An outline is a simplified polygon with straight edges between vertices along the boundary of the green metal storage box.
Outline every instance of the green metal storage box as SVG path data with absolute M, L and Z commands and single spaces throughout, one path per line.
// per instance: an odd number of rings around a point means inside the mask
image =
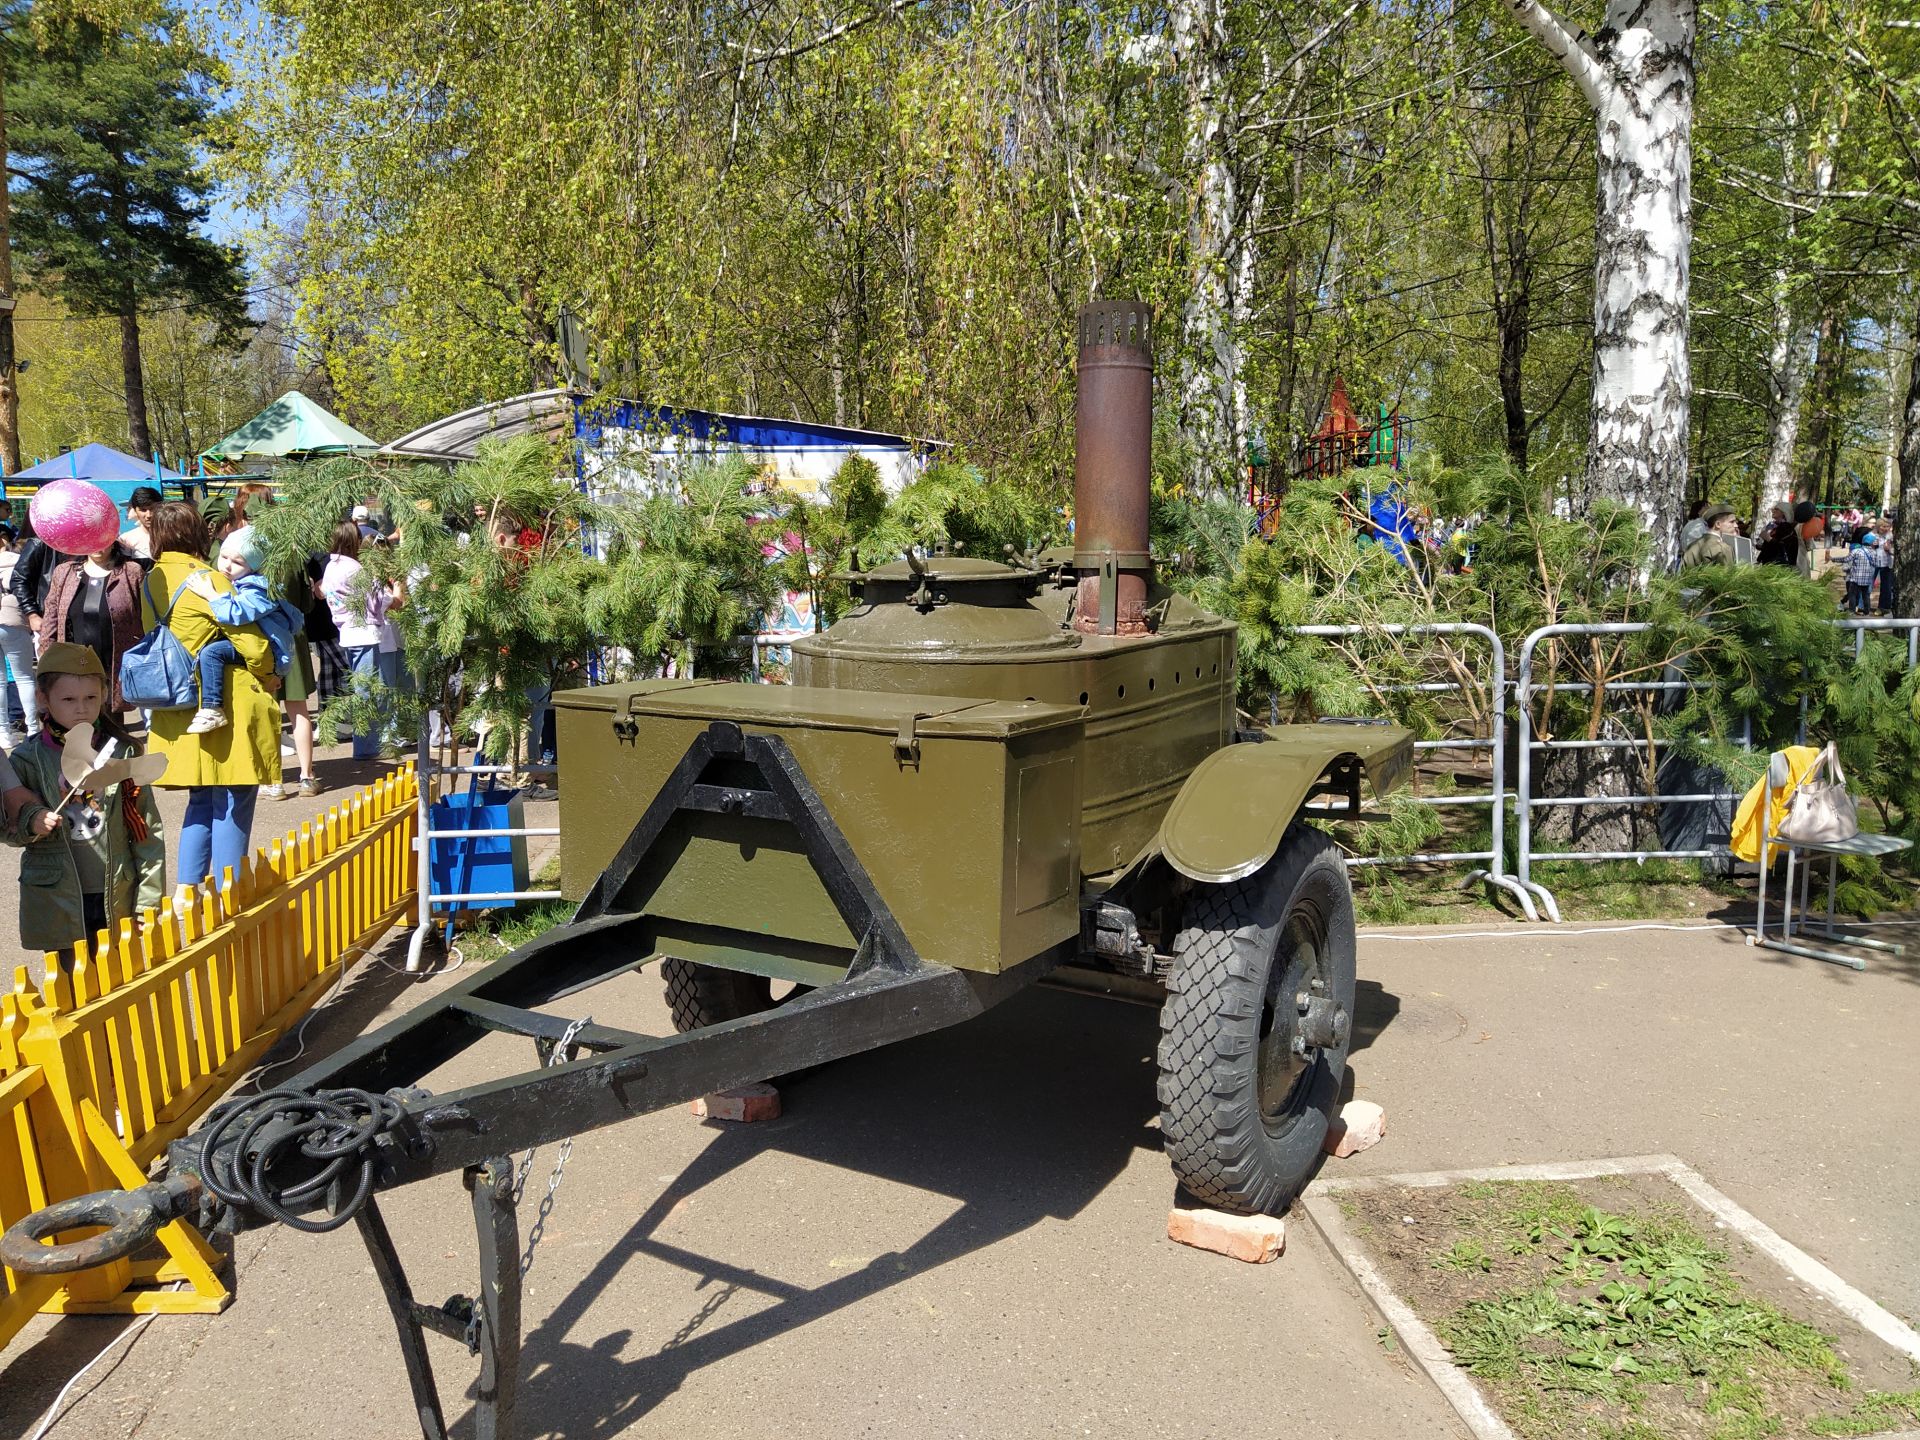
M 783 740 L 816 793 L 831 800 L 830 815 L 917 951 L 929 961 L 995 973 L 1078 936 L 1084 711 L 1076 705 L 667 679 L 562 692 L 554 698 L 568 778 L 560 797 L 563 889 L 578 897 L 610 861 L 695 739 L 718 721 Z M 856 943 L 787 824 L 740 814 L 707 813 L 676 818 L 679 833 L 630 881 L 614 907 L 652 916 L 658 953 L 819 985 L 844 973 Z

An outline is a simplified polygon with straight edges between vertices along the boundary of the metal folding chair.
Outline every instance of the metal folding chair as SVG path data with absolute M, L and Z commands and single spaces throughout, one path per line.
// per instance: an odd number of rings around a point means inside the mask
M 1911 849 L 1912 841 L 1900 837 L 1863 831 L 1848 839 L 1832 841 L 1794 841 L 1776 833 L 1772 819 L 1774 791 L 1787 791 L 1794 783 L 1785 755 L 1775 751 L 1769 763 L 1762 800 L 1759 858 L 1760 884 L 1756 925 L 1747 943 L 1861 970 L 1867 968 L 1864 957 L 1808 943 L 1794 943 L 1796 933 L 1805 941 L 1810 933 L 1831 944 L 1901 955 L 1905 947 L 1845 930 L 1835 921 L 1835 891 L 1838 859 L 1845 855 L 1880 857 Z M 1768 937 L 1766 926 L 1767 894 L 1770 879 L 1772 851 L 1783 850 L 1787 858 L 1778 937 Z M 1828 857 L 1824 922 L 1811 933 L 1806 921 L 1809 885 L 1815 854 Z M 1795 874 L 1798 863 L 1798 920 L 1796 924 Z M 1800 862 L 1800 851 L 1808 855 Z

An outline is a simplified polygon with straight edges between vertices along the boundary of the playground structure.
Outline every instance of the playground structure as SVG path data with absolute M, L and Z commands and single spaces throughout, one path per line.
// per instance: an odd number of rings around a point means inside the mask
M 1294 481 L 1343 474 L 1350 469 L 1367 468 L 1402 470 L 1410 447 L 1409 425 L 1398 412 L 1381 403 L 1371 424 L 1364 422 L 1354 407 L 1342 377 L 1336 375 L 1322 421 L 1312 434 L 1295 440 L 1285 471 L 1257 462 L 1249 466 L 1248 500 L 1258 516 L 1259 534 L 1271 537 L 1281 502 Z

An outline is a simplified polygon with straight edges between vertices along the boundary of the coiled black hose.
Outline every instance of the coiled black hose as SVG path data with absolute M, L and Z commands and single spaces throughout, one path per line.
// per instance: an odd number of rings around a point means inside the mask
M 389 1095 L 347 1088 L 317 1091 L 273 1090 L 223 1106 L 203 1132 L 201 1177 L 210 1193 L 226 1204 L 248 1208 L 300 1231 L 328 1233 L 350 1222 L 372 1191 L 376 1169 L 376 1150 L 383 1136 L 400 1127 L 407 1116 L 400 1102 Z M 291 1209 L 322 1194 L 358 1167 L 358 1173 L 331 1215 L 308 1219 Z M 318 1168 L 295 1183 L 275 1185 L 274 1172 L 296 1153 Z

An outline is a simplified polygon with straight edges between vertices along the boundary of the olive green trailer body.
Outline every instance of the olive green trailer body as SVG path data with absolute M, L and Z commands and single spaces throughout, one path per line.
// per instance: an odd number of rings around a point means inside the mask
M 1079 930 L 1081 808 L 1086 756 L 1083 713 L 1078 707 L 964 697 L 704 682 L 650 681 L 556 695 L 560 746 L 570 756 L 591 756 L 592 784 L 562 790 L 562 875 L 573 899 L 603 871 L 693 740 L 717 720 L 782 739 L 831 810 L 835 822 L 919 954 L 958 968 L 996 973 L 1069 941 Z M 675 840 L 660 847 L 619 896 L 619 908 L 652 916 L 657 950 L 684 959 L 817 986 L 844 976 L 858 944 L 788 825 L 738 812 L 687 815 Z M 715 761 L 716 783 L 726 784 L 727 761 Z

